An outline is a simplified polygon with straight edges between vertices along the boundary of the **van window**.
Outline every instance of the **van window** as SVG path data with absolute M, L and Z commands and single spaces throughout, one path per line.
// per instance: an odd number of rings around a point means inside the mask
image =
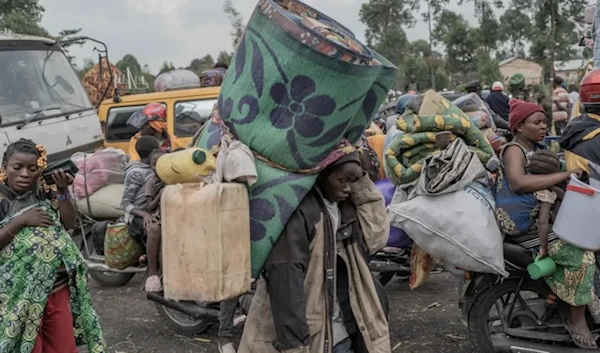
M 36 50 L 20 49 L 16 48 L 0 50 L 0 115 L 2 119 L 1 126 L 14 125 L 30 119 L 41 120 L 49 116 L 65 115 L 71 112 L 84 110 L 93 108 L 79 80 L 67 58 L 61 51 L 54 48 L 46 50 Z
M 201 100 L 178 102 L 175 105 L 175 135 L 178 137 L 190 137 L 195 135 L 195 134 L 208 119 L 218 99 L 207 99 Z
M 134 128 L 126 124 L 129 118 L 134 112 L 141 111 L 145 105 L 140 105 L 138 106 L 116 107 L 109 110 L 106 123 L 105 138 L 106 142 L 114 142 L 129 141 L 138 131 Z

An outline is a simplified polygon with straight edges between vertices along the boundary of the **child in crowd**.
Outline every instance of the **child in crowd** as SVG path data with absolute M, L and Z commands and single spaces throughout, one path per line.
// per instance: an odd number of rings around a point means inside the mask
M 148 277 L 146 281 L 145 288 L 146 292 L 157 292 L 162 291 L 162 284 L 158 275 L 159 263 L 159 253 L 161 237 L 161 227 L 157 220 L 148 210 L 148 200 L 146 196 L 146 185 L 155 174 L 151 167 L 151 155 L 153 151 L 160 148 L 160 143 L 156 138 L 149 136 L 141 136 L 135 146 L 137 152 L 140 157 L 140 161 L 130 161 L 125 170 L 125 187 L 123 197 L 121 203 L 121 208 L 126 212 L 125 219 L 128 225 L 128 231 L 132 237 L 139 237 L 146 238 L 146 245 L 148 261 Z
M 549 189 L 537 192 L 536 196 L 541 203 L 538 220 L 538 234 L 541 244 L 539 252 L 540 257 L 544 257 L 548 255 L 548 237 L 556 239 L 556 236 L 550 231 L 550 224 L 553 224 L 559 209 L 561 200 L 564 198 L 566 183 L 562 183 Z M 529 166 L 530 173 L 535 174 L 550 174 L 559 172 L 561 169 L 561 164 L 559 158 L 554 152 L 547 150 L 542 150 L 535 153 L 530 157 Z M 600 323 L 600 300 L 594 291 L 592 297 L 592 301 L 587 307 L 596 323 Z
M 8 146 L 2 160 L 2 169 L 0 173 L 0 272 L 2 276 L 0 283 L 0 352 L 63 353 L 77 353 L 75 336 L 87 343 L 89 351 L 100 353 L 107 352 L 97 316 L 92 304 L 88 288 L 86 268 L 78 248 L 66 230 L 76 228 L 77 217 L 68 188 L 75 178 L 61 170 L 55 171 L 52 176 L 54 191 L 46 184 L 42 175 L 47 163 L 46 150 L 30 140 L 22 139 Z
M 156 171 L 156 164 L 159 158 L 168 152 L 158 149 L 152 152 L 150 156 L 150 165 L 152 170 L 154 174 L 146 184 L 145 188 L 145 192 L 147 203 L 147 211 L 154 216 L 160 225 L 160 203 L 162 192 L 165 186 L 165 184 L 159 177 Z
M 558 200 L 564 198 L 564 191 L 554 185 L 552 188 L 535 192 L 535 197 L 541 202 L 537 222 L 538 235 L 540 239 L 540 248 L 539 253 L 540 257 L 545 257 L 548 253 L 548 243 L 549 233 L 551 233 L 550 226 L 557 210 Z M 548 174 L 559 173 L 561 170 L 561 164 L 557 154 L 549 150 L 541 150 L 534 153 L 530 156 L 528 169 L 531 174 Z M 551 236 L 556 239 L 554 235 Z

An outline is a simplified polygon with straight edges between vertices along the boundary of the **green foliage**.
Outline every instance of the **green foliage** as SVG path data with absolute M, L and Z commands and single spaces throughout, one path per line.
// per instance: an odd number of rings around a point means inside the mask
M 426 40 L 416 40 L 418 41 L 411 42 L 410 45 L 410 50 L 411 54 L 424 57 L 426 58 L 432 56 L 432 50 L 429 44 Z
M 199 59 L 193 59 L 187 69 L 199 75 L 204 71 L 213 68 L 215 64 L 215 62 L 212 56 L 210 55 L 205 55 L 205 56 Z
M 49 33 L 39 24 L 42 18 L 44 8 L 39 4 L 38 0 L 0 0 L 0 33 L 12 33 L 33 35 L 42 36 L 49 36 Z
M 500 36 L 500 40 L 505 43 L 502 49 L 502 60 L 511 57 L 525 57 L 525 44 L 531 37 L 533 30 L 530 17 L 520 9 L 513 7 L 505 12 L 500 18 L 501 27 Z
M 174 63 L 170 62 L 164 61 L 162 66 L 158 74 L 159 75 L 163 73 L 171 71 L 176 69 L 173 64 Z
M 117 68 L 123 73 L 125 74 L 128 68 L 131 71 L 132 75 L 136 76 L 142 73 L 142 69 L 140 64 L 136 57 L 131 54 L 126 54 L 123 58 L 116 63 Z
M 533 25 L 529 37 L 531 41 L 530 55 L 532 59 L 541 64 L 544 69 L 545 77 L 550 77 L 552 69 L 552 62 L 558 60 L 569 60 L 574 56 L 575 52 L 574 46 L 579 40 L 583 30 L 583 23 L 584 9 L 586 5 L 586 0 L 513 0 L 513 6 L 517 9 L 528 15 L 532 20 Z
M 496 81 L 502 81 L 502 76 L 499 69 L 499 62 L 496 60 L 490 58 L 489 54 L 484 51 L 485 50 L 480 50 L 477 55 L 477 74 L 482 86 L 489 87 Z
M 233 5 L 231 0 L 226 0 L 223 6 L 223 10 L 228 17 L 232 27 L 231 34 L 233 48 L 236 49 L 242 37 L 244 31 L 244 27 L 243 18 L 241 15 Z
M 149 93 L 150 92 L 154 92 L 154 83 L 156 78 L 157 77 L 147 72 L 143 72 L 142 75 L 145 79 L 148 84 Z
M 68 29 L 60 31 L 59 34 L 55 39 L 60 42 L 61 42 L 61 46 L 67 57 L 73 66 L 75 61 L 75 57 L 69 54 L 69 48 L 74 45 L 83 45 L 86 41 L 80 38 L 80 32 L 83 30 L 80 28 L 78 29 Z
M 217 63 L 221 63 L 229 66 L 233 56 L 233 53 L 230 53 L 226 51 L 221 51 L 218 56 L 217 59 Z
M 443 10 L 434 30 L 434 34 L 442 43 L 446 49 L 446 68 L 451 74 L 460 73 L 465 74 L 476 70 L 476 55 L 479 44 L 477 40 L 479 34 L 477 30 L 470 27 L 467 23 L 464 17 L 448 10 Z
M 82 79 L 83 77 L 95 64 L 94 60 L 90 58 L 85 58 L 83 67 L 79 70 L 77 72 L 79 78 Z
M 39 4 L 39 0 L 0 0 L 0 33 L 22 34 L 39 36 L 53 38 L 59 41 L 68 41 L 61 45 L 67 57 L 73 65 L 74 57 L 69 54 L 68 50 L 71 45 L 83 44 L 83 41 L 69 41 L 77 37 L 80 33 L 82 29 L 67 29 L 60 31 L 57 36 L 50 35 L 47 30 L 40 25 L 45 9 Z
M 415 19 L 411 12 L 412 11 L 419 8 L 419 0 L 369 0 L 369 2 L 362 5 L 359 15 L 361 21 L 367 28 L 365 33 L 368 45 L 396 65 L 401 65 L 404 59 L 406 50 L 409 44 L 403 27 L 411 27 L 415 24 Z
M 477 41 L 485 52 L 489 54 L 492 49 L 496 48 L 497 44 L 500 39 L 501 32 L 500 25 L 493 12 L 491 6 L 483 6 L 480 11 L 480 26 L 476 30 L 475 35 Z
M 449 77 L 444 68 L 440 65 L 435 72 L 435 85 L 440 89 L 444 89 L 444 88 L 448 89 L 450 84 Z

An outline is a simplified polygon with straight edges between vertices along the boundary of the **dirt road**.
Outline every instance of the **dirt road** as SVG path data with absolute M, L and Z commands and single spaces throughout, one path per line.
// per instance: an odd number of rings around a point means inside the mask
M 408 289 L 408 283 L 395 280 L 386 287 L 390 302 L 390 325 L 393 353 L 471 353 L 475 352 L 467 337 L 466 327 L 461 319 L 457 304 L 456 279 L 445 273 L 432 276 L 426 285 L 414 291 Z M 200 336 L 192 337 L 178 334 L 169 328 L 158 314 L 153 303 L 148 302 L 141 290 L 142 276 L 136 276 L 129 284 L 119 288 L 103 288 L 90 279 L 90 284 L 96 308 L 100 315 L 103 328 L 111 353 L 217 353 L 216 338 L 216 326 Z

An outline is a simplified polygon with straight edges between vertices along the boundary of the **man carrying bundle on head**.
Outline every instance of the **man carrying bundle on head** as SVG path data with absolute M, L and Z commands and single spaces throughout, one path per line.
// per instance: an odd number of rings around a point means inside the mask
M 333 163 L 320 173 L 316 184 L 293 214 L 265 264 L 265 278 L 259 281 L 240 347 L 239 352 L 246 353 L 294 352 L 319 353 L 331 349 L 336 353 L 382 353 L 390 351 L 389 329 L 379 290 L 368 268 L 369 238 L 378 237 L 387 240 L 387 227 L 379 234 L 363 228 L 357 214 L 363 208 L 379 214 L 386 214 L 383 198 L 362 168 L 359 152 L 352 152 Z

